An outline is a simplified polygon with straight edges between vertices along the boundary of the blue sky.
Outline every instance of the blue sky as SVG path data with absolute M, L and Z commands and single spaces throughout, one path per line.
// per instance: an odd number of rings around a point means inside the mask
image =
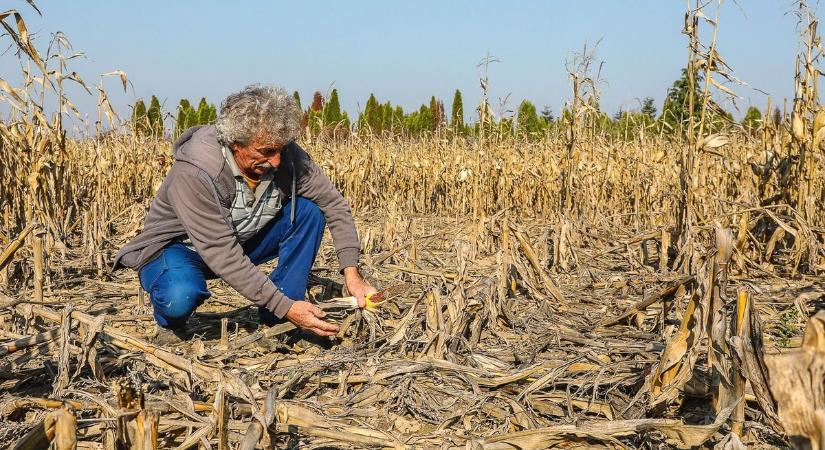
M 38 1 L 44 17 L 38 18 L 22 0 L 13 5 L 26 14 L 31 32 L 39 32 L 42 46 L 52 31 L 62 31 L 87 58 L 72 67 L 93 83 L 99 73 L 124 69 L 134 86 L 125 95 L 114 78 L 106 83 L 119 111 L 126 111 L 135 98 L 157 95 L 171 111 L 182 96 L 195 100 L 204 96 L 213 103 L 249 83 L 269 83 L 300 91 L 305 107 L 315 90 L 339 89 L 343 109 L 355 116 L 371 92 L 410 111 L 434 95 L 442 99 L 449 110 L 455 88 L 462 90 L 467 116 L 480 98 L 478 62 L 488 51 L 502 61 L 489 67 L 492 105 L 496 111 L 504 98 L 509 109 L 515 109 L 522 99 L 528 98 L 540 108 L 547 104 L 557 114 L 571 95 L 564 60 L 584 45 L 602 39 L 596 54 L 603 65 L 602 108 L 609 112 L 637 107 L 639 97 L 652 96 L 660 106 L 669 85 L 677 78 L 686 60 L 686 38 L 681 33 L 685 4 L 682 0 L 470 1 L 237 1 L 89 1 Z M 722 7 L 718 48 L 739 79 L 770 93 L 775 104 L 792 95 L 794 60 L 797 46 L 791 0 L 740 0 L 741 7 L 729 0 Z M 739 87 L 741 113 L 751 104 L 764 108 L 766 96 L 748 87 Z M 82 111 L 93 117 L 97 99 L 78 93 L 74 97 Z M 9 54 L 0 63 L 0 77 L 14 79 L 15 64 Z

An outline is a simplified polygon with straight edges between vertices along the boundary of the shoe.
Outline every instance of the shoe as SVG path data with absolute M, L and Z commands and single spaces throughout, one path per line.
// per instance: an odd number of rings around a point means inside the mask
M 157 327 L 156 333 L 149 339 L 150 343 L 159 346 L 175 346 L 188 343 L 188 341 L 192 338 L 193 334 L 184 328 L 178 329 L 172 329 Z

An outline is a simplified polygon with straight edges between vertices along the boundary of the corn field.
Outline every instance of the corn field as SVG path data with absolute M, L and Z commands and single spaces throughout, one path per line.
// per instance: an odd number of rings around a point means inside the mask
M 147 341 L 154 328 L 151 307 L 133 272 L 109 270 L 114 253 L 140 230 L 145 213 L 172 162 L 170 139 L 136 132 L 123 125 L 108 100 L 104 79 L 128 85 L 127 73 L 112 71 L 90 86 L 69 68 L 70 42 L 57 33 L 45 52 L 37 52 L 21 13 L 13 9 L 0 15 L 23 72 L 20 87 L 0 79 L 0 95 L 10 111 L 0 123 L 0 441 L 12 449 L 72 449 L 437 448 L 532 449 L 555 448 L 823 448 L 823 323 L 825 252 L 825 114 L 817 89 L 821 47 L 816 18 L 802 1 L 793 4 L 801 25 L 794 100 L 779 121 L 765 120 L 755 132 L 732 125 L 710 131 L 709 117 L 719 96 L 730 95 L 717 79 L 733 79 L 714 42 L 703 42 L 697 28 L 720 26 L 709 4 L 688 5 L 684 33 L 688 38 L 689 66 L 701 93 L 679 133 L 653 127 L 627 139 L 600 132 L 592 125 L 598 82 L 587 49 L 568 65 L 572 96 L 569 120 L 537 140 L 492 132 L 466 136 L 443 130 L 421 137 L 375 136 L 368 132 L 333 138 L 304 133 L 301 143 L 349 201 L 359 226 L 364 270 L 377 286 L 403 286 L 402 292 L 379 312 L 341 308 L 342 282 L 328 235 L 315 264 L 308 294 L 342 329 L 329 342 L 303 333 L 289 323 L 260 328 L 250 304 L 221 281 L 209 282 L 214 297 L 191 319 L 199 334 L 188 347 L 166 348 Z M 98 97 L 97 135 L 73 138 L 62 123 L 77 110 L 64 94 L 63 83 L 79 84 Z

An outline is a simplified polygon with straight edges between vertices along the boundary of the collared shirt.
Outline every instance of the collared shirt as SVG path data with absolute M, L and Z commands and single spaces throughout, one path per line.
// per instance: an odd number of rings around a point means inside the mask
M 281 193 L 273 181 L 273 172 L 268 172 L 262 176 L 259 183 L 254 191 L 248 185 L 231 152 L 226 146 L 222 146 L 223 155 L 235 179 L 236 194 L 231 210 L 232 224 L 239 242 L 243 243 L 251 238 L 267 225 L 280 211 L 282 207 Z

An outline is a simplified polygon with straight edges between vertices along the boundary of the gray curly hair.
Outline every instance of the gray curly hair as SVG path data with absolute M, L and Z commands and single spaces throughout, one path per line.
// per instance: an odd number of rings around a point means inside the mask
M 270 141 L 284 143 L 297 138 L 300 127 L 300 110 L 294 97 L 281 87 L 273 86 L 249 85 L 239 92 L 231 94 L 222 101 L 216 124 L 219 141 L 225 145 L 235 142 L 246 146 L 257 134 L 262 133 Z

